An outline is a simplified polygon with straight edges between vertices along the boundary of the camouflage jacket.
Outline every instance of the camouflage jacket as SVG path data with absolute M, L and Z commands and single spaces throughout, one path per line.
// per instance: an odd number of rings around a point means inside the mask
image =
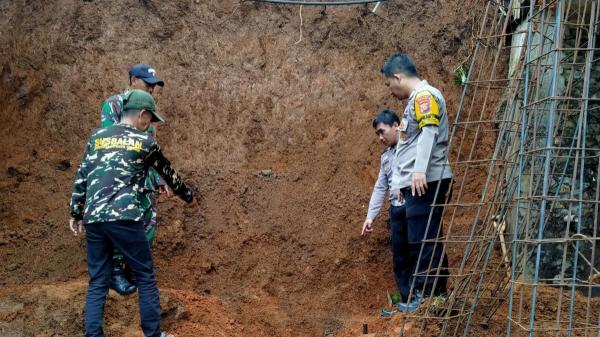
M 124 103 L 123 96 L 127 94 L 127 90 L 121 94 L 111 96 L 102 103 L 101 110 L 101 127 L 105 127 L 117 124 L 120 122 L 122 112 Z M 150 130 L 147 132 L 151 132 Z
M 147 190 L 143 187 L 150 167 L 155 168 L 172 190 L 186 202 L 192 202 L 193 195 L 189 188 L 184 184 L 167 159 L 163 156 L 160 147 L 152 135 L 138 130 L 132 126 L 124 124 L 119 124 L 96 130 L 89 138 L 83 159 L 77 172 L 73 187 L 70 208 L 71 217 L 78 220 L 83 219 L 84 223 L 106 222 L 120 220 L 141 221 L 144 211 L 141 201 Z
M 101 110 L 101 127 L 108 127 L 119 123 L 121 119 L 121 113 L 123 112 L 124 100 L 124 96 L 129 92 L 127 91 L 122 92 L 124 93 L 111 96 L 102 103 Z M 145 186 L 149 191 L 155 191 L 157 186 L 164 185 L 164 182 L 160 180 L 158 173 L 153 169 L 151 167 Z M 146 132 L 150 134 L 155 135 L 156 128 L 151 125 Z

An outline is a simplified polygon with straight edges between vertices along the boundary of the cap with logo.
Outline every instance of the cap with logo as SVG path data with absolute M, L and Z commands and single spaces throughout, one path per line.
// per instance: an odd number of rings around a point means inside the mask
M 149 64 L 134 64 L 129 70 L 129 76 L 138 78 L 142 80 L 146 83 L 152 85 L 157 85 L 162 87 L 164 86 L 164 82 L 156 77 L 156 70 L 152 68 Z
M 144 110 L 149 111 L 152 115 L 152 122 L 164 122 L 164 120 L 161 116 L 157 114 L 156 109 L 155 101 L 153 97 L 148 92 L 141 90 L 135 89 L 128 92 L 124 98 L 124 110 L 128 110 L 132 109 L 139 110 Z

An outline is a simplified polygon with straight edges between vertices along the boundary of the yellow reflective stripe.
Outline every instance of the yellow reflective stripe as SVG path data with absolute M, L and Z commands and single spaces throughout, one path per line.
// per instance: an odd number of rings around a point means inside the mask
M 438 105 L 433 96 L 427 91 L 423 91 L 416 94 L 414 102 L 414 106 L 417 120 L 419 128 L 430 125 L 439 126 L 439 109 Z

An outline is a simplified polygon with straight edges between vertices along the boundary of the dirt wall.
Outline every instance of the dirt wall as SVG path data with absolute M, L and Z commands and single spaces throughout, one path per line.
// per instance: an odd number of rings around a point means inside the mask
M 196 336 L 199 317 L 205 317 L 216 337 L 229 323 L 240 335 L 291 336 L 334 335 L 376 312 L 384 301 L 385 289 L 394 289 L 384 212 L 377 222 L 375 235 L 367 239 L 359 236 L 373 182 L 377 173 L 380 150 L 369 123 L 376 112 L 386 106 L 401 112 L 403 104 L 391 97 L 378 70 L 391 53 L 404 51 L 413 55 L 422 76 L 445 93 L 452 118 L 461 90 L 452 84 L 452 69 L 468 56 L 476 7 L 466 10 L 463 1 L 401 1 L 384 3 L 375 17 L 361 6 L 333 8 L 280 6 L 231 1 L 176 1 L 126 0 L 114 1 L 18 1 L 0 1 L 1 46 L 0 113 L 4 134 L 0 148 L 0 260 L 0 299 L 8 309 L 0 312 L 3 331 L 19 331 L 11 313 L 29 313 L 23 322 L 40 328 L 24 335 L 71 335 L 80 333 L 81 324 L 49 323 L 18 305 L 29 301 L 40 307 L 49 307 L 80 323 L 84 285 L 76 286 L 74 295 L 65 299 L 27 295 L 39 287 L 71 287 L 86 279 L 84 242 L 73 238 L 67 230 L 69 189 L 88 135 L 99 125 L 99 106 L 103 99 L 127 87 L 127 69 L 132 63 L 150 62 L 167 85 L 156 93 L 159 110 L 168 122 L 159 127 L 159 141 L 174 164 L 203 197 L 201 215 L 183 209 L 179 200 L 164 200 L 159 207 L 159 231 L 154 250 L 160 287 L 180 298 L 191 313 L 169 326 L 181 336 Z M 135 300 L 114 300 L 132 310 L 123 316 L 131 318 L 112 328 L 115 333 L 135 330 Z M 202 316 L 203 305 L 193 305 L 195 299 L 216 304 Z M 269 168 L 274 174 L 267 178 L 256 173 Z

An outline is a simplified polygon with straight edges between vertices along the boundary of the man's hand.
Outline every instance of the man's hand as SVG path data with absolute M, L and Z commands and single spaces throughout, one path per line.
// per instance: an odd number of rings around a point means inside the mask
M 84 232 L 84 229 L 82 220 L 76 220 L 72 218 L 71 218 L 69 222 L 69 225 L 70 229 L 74 236 L 78 236 L 80 234 Z
M 194 197 L 190 203 L 187 203 L 185 207 L 189 209 L 196 210 L 194 211 L 200 212 L 201 206 L 200 208 L 200 204 L 198 198 Z
M 171 189 L 166 185 L 159 185 L 158 187 L 157 185 L 157 190 L 160 195 L 166 194 L 167 199 L 168 198 L 171 198 L 173 195 L 173 193 Z
M 197 207 L 198 205 L 197 198 L 195 197 L 193 197 L 191 201 L 188 203 L 186 203 L 186 207 L 191 208 Z
M 373 230 L 372 226 L 373 222 L 374 221 L 370 219 L 366 219 L 363 225 L 362 229 L 361 236 L 365 234 L 366 233 L 371 233 Z
M 427 184 L 426 177 L 425 173 L 419 172 L 414 172 L 412 175 L 412 182 L 411 186 L 412 196 L 415 196 L 415 192 L 418 196 L 420 196 L 424 195 L 427 188 Z

